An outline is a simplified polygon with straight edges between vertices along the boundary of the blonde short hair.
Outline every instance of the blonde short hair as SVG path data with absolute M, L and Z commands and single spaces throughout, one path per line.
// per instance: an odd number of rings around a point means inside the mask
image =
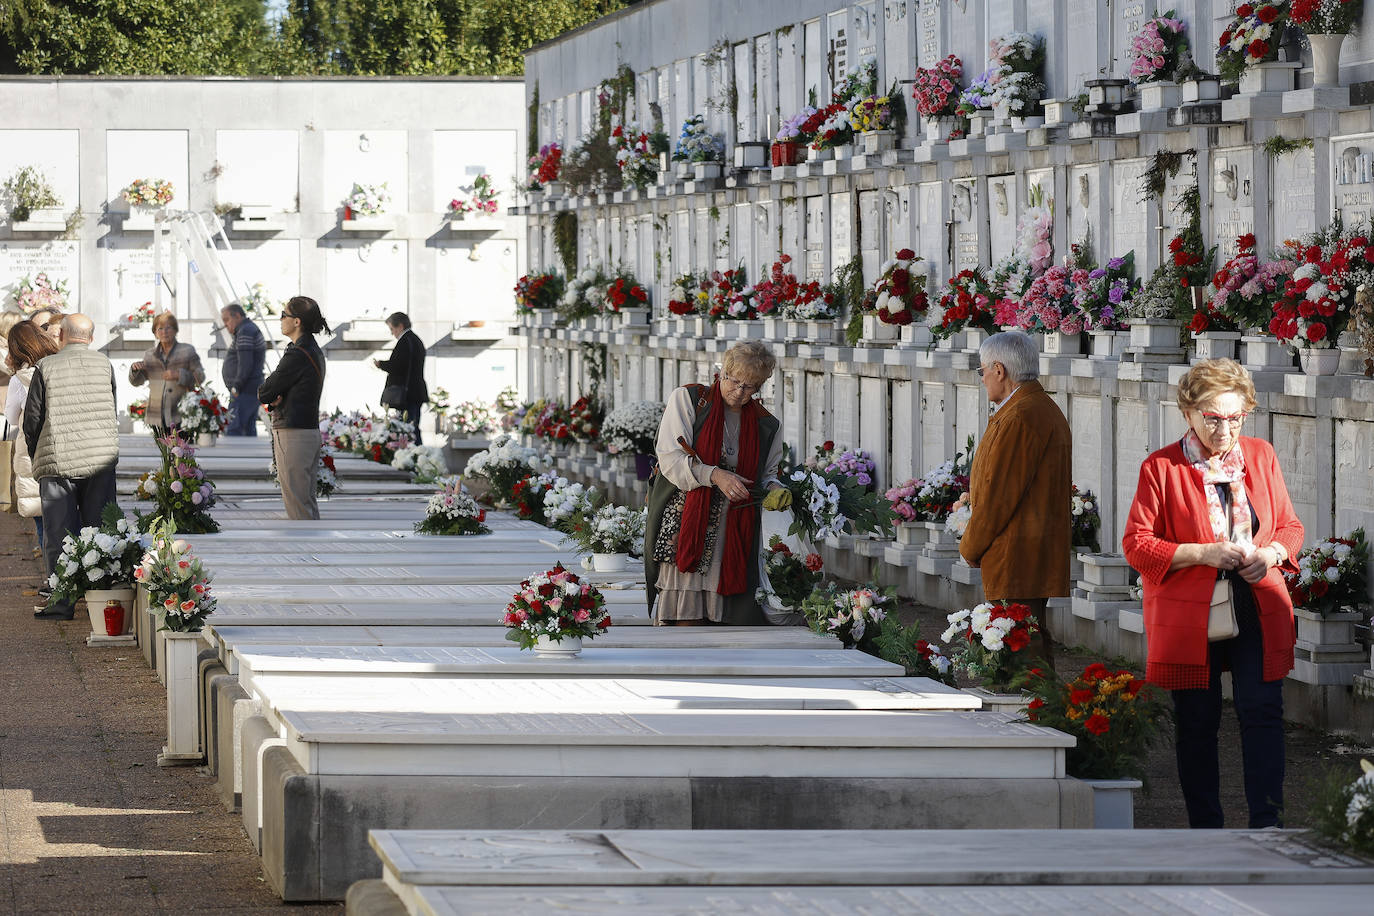
M 25 320 L 25 316 L 22 313 L 13 311 L 6 311 L 0 314 L 0 341 L 7 340 L 9 331 L 20 322 Z
M 169 324 L 175 333 L 179 332 L 179 324 L 177 319 L 171 311 L 163 311 L 153 318 L 152 325 L 152 329 L 155 333 L 163 324 Z
M 761 385 L 773 375 L 776 367 L 776 358 L 767 346 L 757 341 L 744 341 L 730 348 L 725 354 L 722 363 L 723 372 L 744 382 Z
M 1224 394 L 1233 393 L 1240 395 L 1244 402 L 1243 410 L 1248 413 L 1256 406 L 1255 390 L 1252 378 L 1248 370 L 1234 360 L 1227 358 L 1200 360 L 1179 380 L 1177 401 L 1180 411 L 1195 410 Z

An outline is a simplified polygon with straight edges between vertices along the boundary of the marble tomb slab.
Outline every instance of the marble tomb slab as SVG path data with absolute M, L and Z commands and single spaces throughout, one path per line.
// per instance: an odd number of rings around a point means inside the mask
M 437 884 L 738 885 L 765 884 L 829 885 L 1222 884 L 1374 884 L 1374 864 L 1315 845 L 1306 831 L 1217 830 L 1047 831 L 965 829 L 933 832 L 913 830 L 763 830 L 511 831 L 494 834 L 469 831 L 373 831 L 369 841 L 384 865 L 384 877 L 392 886 Z
M 310 625 L 329 627 L 341 624 L 360 626 L 489 626 L 503 631 L 500 614 L 509 598 L 510 587 L 489 586 L 506 594 L 497 597 L 432 594 L 444 586 L 414 586 L 402 595 L 394 589 L 375 587 L 386 594 L 366 596 L 336 594 L 340 590 L 362 587 L 334 586 L 291 600 L 268 594 L 261 597 L 273 600 L 236 600 L 243 595 L 243 589 L 224 588 L 215 615 L 219 624 L 290 625 Z M 607 591 L 607 601 L 616 626 L 650 626 L 642 590 Z M 475 586 L 449 587 L 456 591 Z

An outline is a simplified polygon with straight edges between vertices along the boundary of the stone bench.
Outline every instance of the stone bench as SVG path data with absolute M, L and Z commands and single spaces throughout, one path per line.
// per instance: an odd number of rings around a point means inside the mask
M 429 715 L 401 712 L 318 712 L 277 709 L 277 724 L 255 716 L 242 725 L 243 819 L 251 838 L 259 839 L 267 880 L 285 900 L 340 899 L 352 881 L 378 874 L 378 862 L 365 843 L 367 829 L 440 827 L 490 831 L 521 827 L 662 829 L 759 828 L 1078 827 L 1092 823 L 1091 789 L 1064 774 L 1064 751 L 1074 740 L 1065 734 L 1018 722 L 1002 713 L 951 711 L 902 712 L 688 711 L 670 713 Z
M 561 910 L 615 914 L 711 912 L 831 913 L 848 912 L 1123 912 L 1343 914 L 1367 910 L 1374 870 L 1370 864 L 1317 847 L 1300 831 L 1046 831 L 1032 830 L 672 831 L 652 830 L 520 831 L 376 830 L 368 839 L 382 863 L 381 879 L 356 884 L 347 895 L 349 916 L 396 914 L 497 914 Z

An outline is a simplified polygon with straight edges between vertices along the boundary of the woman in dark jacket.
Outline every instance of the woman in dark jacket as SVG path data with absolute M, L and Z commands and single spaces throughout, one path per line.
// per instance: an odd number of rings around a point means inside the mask
M 309 297 L 298 296 L 289 300 L 280 316 L 282 333 L 291 341 L 276 369 L 263 381 L 258 391 L 259 401 L 267 406 L 272 418 L 273 455 L 281 486 L 287 517 L 291 519 L 319 519 L 316 497 L 316 480 L 322 439 L 319 428 L 319 407 L 325 372 L 325 358 L 313 335 L 328 329 L 317 302 Z

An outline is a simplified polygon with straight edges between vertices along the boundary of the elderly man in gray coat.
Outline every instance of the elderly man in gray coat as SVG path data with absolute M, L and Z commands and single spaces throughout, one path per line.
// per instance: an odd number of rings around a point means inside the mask
M 49 570 L 56 570 L 65 536 L 77 534 L 82 527 L 99 525 L 104 507 L 116 499 L 116 467 L 119 453 L 115 392 L 115 377 L 112 365 L 104 355 L 91 349 L 93 323 L 89 317 L 75 312 L 61 319 L 60 351 L 39 361 L 33 374 L 25 406 L 23 428 L 35 478 L 39 484 L 45 535 L 44 553 Z M 39 619 L 73 619 L 74 607 L 64 602 L 54 602 L 34 614 Z

